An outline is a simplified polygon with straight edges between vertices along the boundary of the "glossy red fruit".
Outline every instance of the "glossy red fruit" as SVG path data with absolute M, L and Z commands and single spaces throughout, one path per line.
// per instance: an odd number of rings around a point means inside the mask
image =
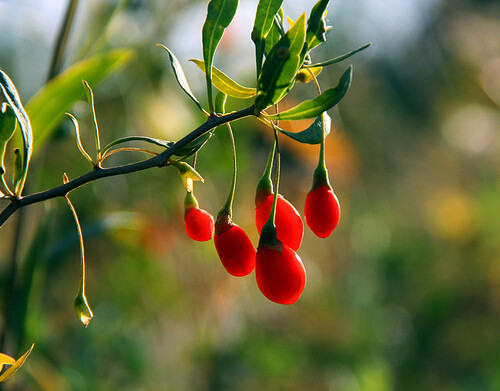
M 255 267 L 256 252 L 250 240 L 244 231 L 237 225 L 233 223 L 230 228 L 221 233 L 216 233 L 214 237 L 214 242 L 217 252 L 222 263 L 226 270 L 233 276 L 245 276 L 251 273 Z
M 260 248 L 256 256 L 256 278 L 260 291 L 271 301 L 281 304 L 293 304 L 298 300 L 304 289 L 306 282 L 306 272 L 302 262 L 298 255 L 288 245 L 284 244 L 281 252 L 265 245 Z
M 197 208 L 191 208 L 186 211 L 185 216 L 185 226 L 187 234 L 193 239 L 199 241 L 207 241 L 211 239 L 214 233 L 214 219 L 209 213 L 204 210 Z
M 336 227 L 340 218 L 340 205 L 338 200 L 331 188 L 325 185 L 322 185 L 309 192 L 306 198 L 304 215 L 306 222 L 309 227 L 318 237 L 323 238 L 328 237 Z
M 275 222 L 277 233 L 277 237 L 282 243 L 287 245 L 294 250 L 298 250 L 302 241 L 304 230 L 302 219 L 294 206 L 279 194 L 278 195 Z M 260 235 L 262 228 L 269 218 L 273 201 L 273 194 L 269 194 L 264 200 L 256 209 L 256 225 Z

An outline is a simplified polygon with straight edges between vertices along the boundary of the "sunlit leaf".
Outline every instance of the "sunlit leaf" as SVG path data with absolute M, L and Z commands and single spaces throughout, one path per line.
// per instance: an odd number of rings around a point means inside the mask
M 330 133 L 331 125 L 331 118 L 327 113 L 323 113 L 323 114 L 317 117 L 313 123 L 309 127 L 302 131 L 298 132 L 292 132 L 284 130 L 278 127 L 277 128 L 280 132 L 299 142 L 309 144 L 320 144 L 322 140 L 323 136 L 322 130 L 324 120 L 325 126 L 325 137 Z
M 264 52 L 266 48 L 266 38 L 272 27 L 275 16 L 279 10 L 283 1 L 284 0 L 260 0 L 258 4 L 253 29 L 251 35 L 252 41 L 254 42 L 256 49 L 256 53 L 257 75 L 260 75 Z
M 250 98 L 256 95 L 256 89 L 242 86 L 233 80 L 221 71 L 215 67 L 212 67 L 212 82 L 215 87 L 220 91 L 225 94 L 237 98 L 242 98 L 240 99 Z M 194 63 L 205 73 L 205 66 L 204 61 L 199 60 L 195 59 L 189 59 Z
M 113 147 L 120 144 L 127 142 L 136 141 L 141 141 L 145 142 L 166 148 L 168 148 L 174 144 L 174 142 L 149 137 L 145 136 L 126 136 L 113 141 L 102 148 L 101 152 L 103 156 Z
M 338 85 L 325 91 L 314 99 L 308 100 L 286 111 L 266 116 L 268 119 L 277 120 L 296 120 L 308 118 L 313 118 L 336 105 L 346 95 L 352 79 L 352 67 L 350 66 L 341 77 Z
M 4 72 L 0 70 L 0 86 L 9 104 L 13 110 L 21 130 L 23 142 L 23 152 L 21 169 L 17 171 L 17 176 L 15 180 L 16 185 L 14 191 L 17 196 L 20 196 L 24 187 L 33 148 L 33 134 L 30 120 L 21 102 L 19 95 L 15 86 L 9 77 Z
M 203 177 L 191 166 L 188 163 L 179 161 L 173 159 L 169 159 L 168 163 L 176 168 L 179 175 L 180 176 L 186 190 L 191 191 L 193 190 L 192 185 L 192 181 L 199 181 L 204 182 Z
M 308 69 L 310 69 L 316 77 L 321 73 L 322 69 L 323 68 L 318 66 L 316 67 L 311 67 L 307 69 L 302 68 L 297 74 L 295 80 L 296 78 L 296 81 L 304 83 L 308 83 L 314 79 Z
M 266 55 L 269 53 L 279 40 L 280 39 L 282 35 L 280 31 L 279 23 L 276 17 L 275 18 L 271 28 L 265 39 L 265 51 Z
M 304 65 L 304 67 L 309 68 L 323 67 L 329 65 L 340 62 L 363 50 L 367 48 L 371 45 L 371 42 L 364 45 L 359 48 L 342 55 L 329 60 L 314 64 Z
M 4 102 L 1 106 L 0 111 L 0 175 L 3 175 L 4 170 L 4 158 L 7 144 L 10 139 L 14 133 L 16 126 L 16 117 L 14 111 L 11 106 Z
M 256 111 L 260 111 L 278 102 L 283 98 L 293 85 L 296 73 L 300 66 L 303 59 L 303 53 L 305 38 L 305 14 L 302 14 L 291 29 L 284 35 L 281 38 L 273 48 L 266 59 L 263 66 L 262 72 L 259 78 L 258 87 L 258 93 L 255 102 L 255 107 Z
M 27 106 L 27 111 L 30 117 L 35 137 L 34 145 L 36 154 L 46 140 L 49 139 L 65 114 L 74 103 L 85 96 L 85 93 L 81 86 L 82 79 L 95 86 L 111 72 L 122 66 L 132 58 L 133 51 L 124 49 L 119 49 L 98 54 L 86 60 L 74 64 L 49 82 L 30 100 Z
M 4 365 L 12 365 L 14 364 L 16 360 L 13 358 L 9 356 L 2 353 L 0 353 L 0 373 L 2 370 Z
M 206 19 L 202 29 L 203 56 L 205 63 L 205 70 L 206 76 L 208 97 L 211 114 L 213 111 L 212 90 L 212 86 L 211 82 L 212 78 L 212 66 L 215 52 L 225 30 L 228 27 L 234 16 L 238 5 L 238 0 L 211 0 L 208 6 Z
M 312 9 L 310 17 L 307 22 L 307 26 L 306 41 L 308 45 L 308 50 L 310 50 L 326 40 L 325 34 L 327 30 L 326 23 L 324 17 L 325 13 L 329 0 L 319 0 Z
M 205 111 L 204 110 L 201 105 L 191 90 L 180 63 L 174 54 L 165 46 L 161 44 L 157 44 L 157 46 L 161 47 L 166 50 L 169 55 L 172 68 L 177 81 L 180 86 L 189 97 L 191 98 L 201 111 Z
M 32 350 L 34 346 L 34 344 L 32 344 L 30 348 L 25 354 L 12 364 L 12 366 L 5 371 L 0 377 L 0 384 L 8 379 L 23 365 L 25 361 L 28 357 Z

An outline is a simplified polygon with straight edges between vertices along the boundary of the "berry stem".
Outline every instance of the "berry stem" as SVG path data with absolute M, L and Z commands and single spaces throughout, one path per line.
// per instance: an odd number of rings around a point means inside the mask
M 234 137 L 230 123 L 227 123 L 228 131 L 231 142 L 233 162 L 233 174 L 232 181 L 229 194 L 225 203 L 219 212 L 218 217 L 223 214 L 227 214 L 230 218 L 232 215 L 232 205 L 234 197 L 236 185 L 237 171 L 237 163 L 235 143 Z

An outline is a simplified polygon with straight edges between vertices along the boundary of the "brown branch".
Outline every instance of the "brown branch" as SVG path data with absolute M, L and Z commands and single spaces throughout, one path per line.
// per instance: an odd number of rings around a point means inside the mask
M 37 193 L 22 197 L 18 199 L 12 199 L 10 203 L 0 214 L 0 228 L 6 220 L 19 209 L 32 204 L 41 202 L 58 197 L 63 197 L 73 190 L 83 185 L 101 178 L 126 174 L 134 172 L 140 171 L 154 167 L 162 167 L 168 165 L 168 159 L 176 153 L 180 149 L 204 134 L 220 125 L 252 115 L 255 115 L 253 105 L 242 110 L 224 115 L 220 116 L 210 116 L 207 121 L 170 147 L 163 152 L 149 159 L 135 163 L 109 168 L 97 168 L 85 174 L 59 186 Z

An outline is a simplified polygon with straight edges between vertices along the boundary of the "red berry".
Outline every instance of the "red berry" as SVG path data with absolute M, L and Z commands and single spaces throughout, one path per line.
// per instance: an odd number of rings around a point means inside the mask
M 213 235 L 214 231 L 214 219 L 209 213 L 204 210 L 197 208 L 191 208 L 186 211 L 185 218 L 185 226 L 187 234 L 193 239 L 199 241 L 207 241 L 211 239 Z
M 217 252 L 222 263 L 226 270 L 233 276 L 245 276 L 251 273 L 255 267 L 255 260 L 256 252 L 250 240 L 244 231 L 237 225 L 233 223 L 230 228 L 221 233 L 215 233 L 214 242 Z
M 331 188 L 325 185 L 321 185 L 307 194 L 305 205 L 305 219 L 308 226 L 318 237 L 323 238 L 328 237 L 333 231 L 339 222 L 340 216 L 340 207 L 339 202 L 336 196 L 333 192 Z
M 293 304 L 298 300 L 304 289 L 306 282 L 306 272 L 302 262 L 298 255 L 288 245 L 284 244 L 281 253 L 277 249 L 273 249 L 264 245 L 258 251 L 256 257 L 256 278 L 260 291 L 271 301 L 281 304 Z
M 297 251 L 301 244 L 304 230 L 302 220 L 298 212 L 292 204 L 278 194 L 275 222 L 277 233 L 277 237 L 282 243 L 287 245 Z M 269 218 L 271 211 L 273 200 L 273 194 L 269 194 L 264 200 L 256 209 L 256 223 L 259 234 L 261 233 L 262 228 Z

